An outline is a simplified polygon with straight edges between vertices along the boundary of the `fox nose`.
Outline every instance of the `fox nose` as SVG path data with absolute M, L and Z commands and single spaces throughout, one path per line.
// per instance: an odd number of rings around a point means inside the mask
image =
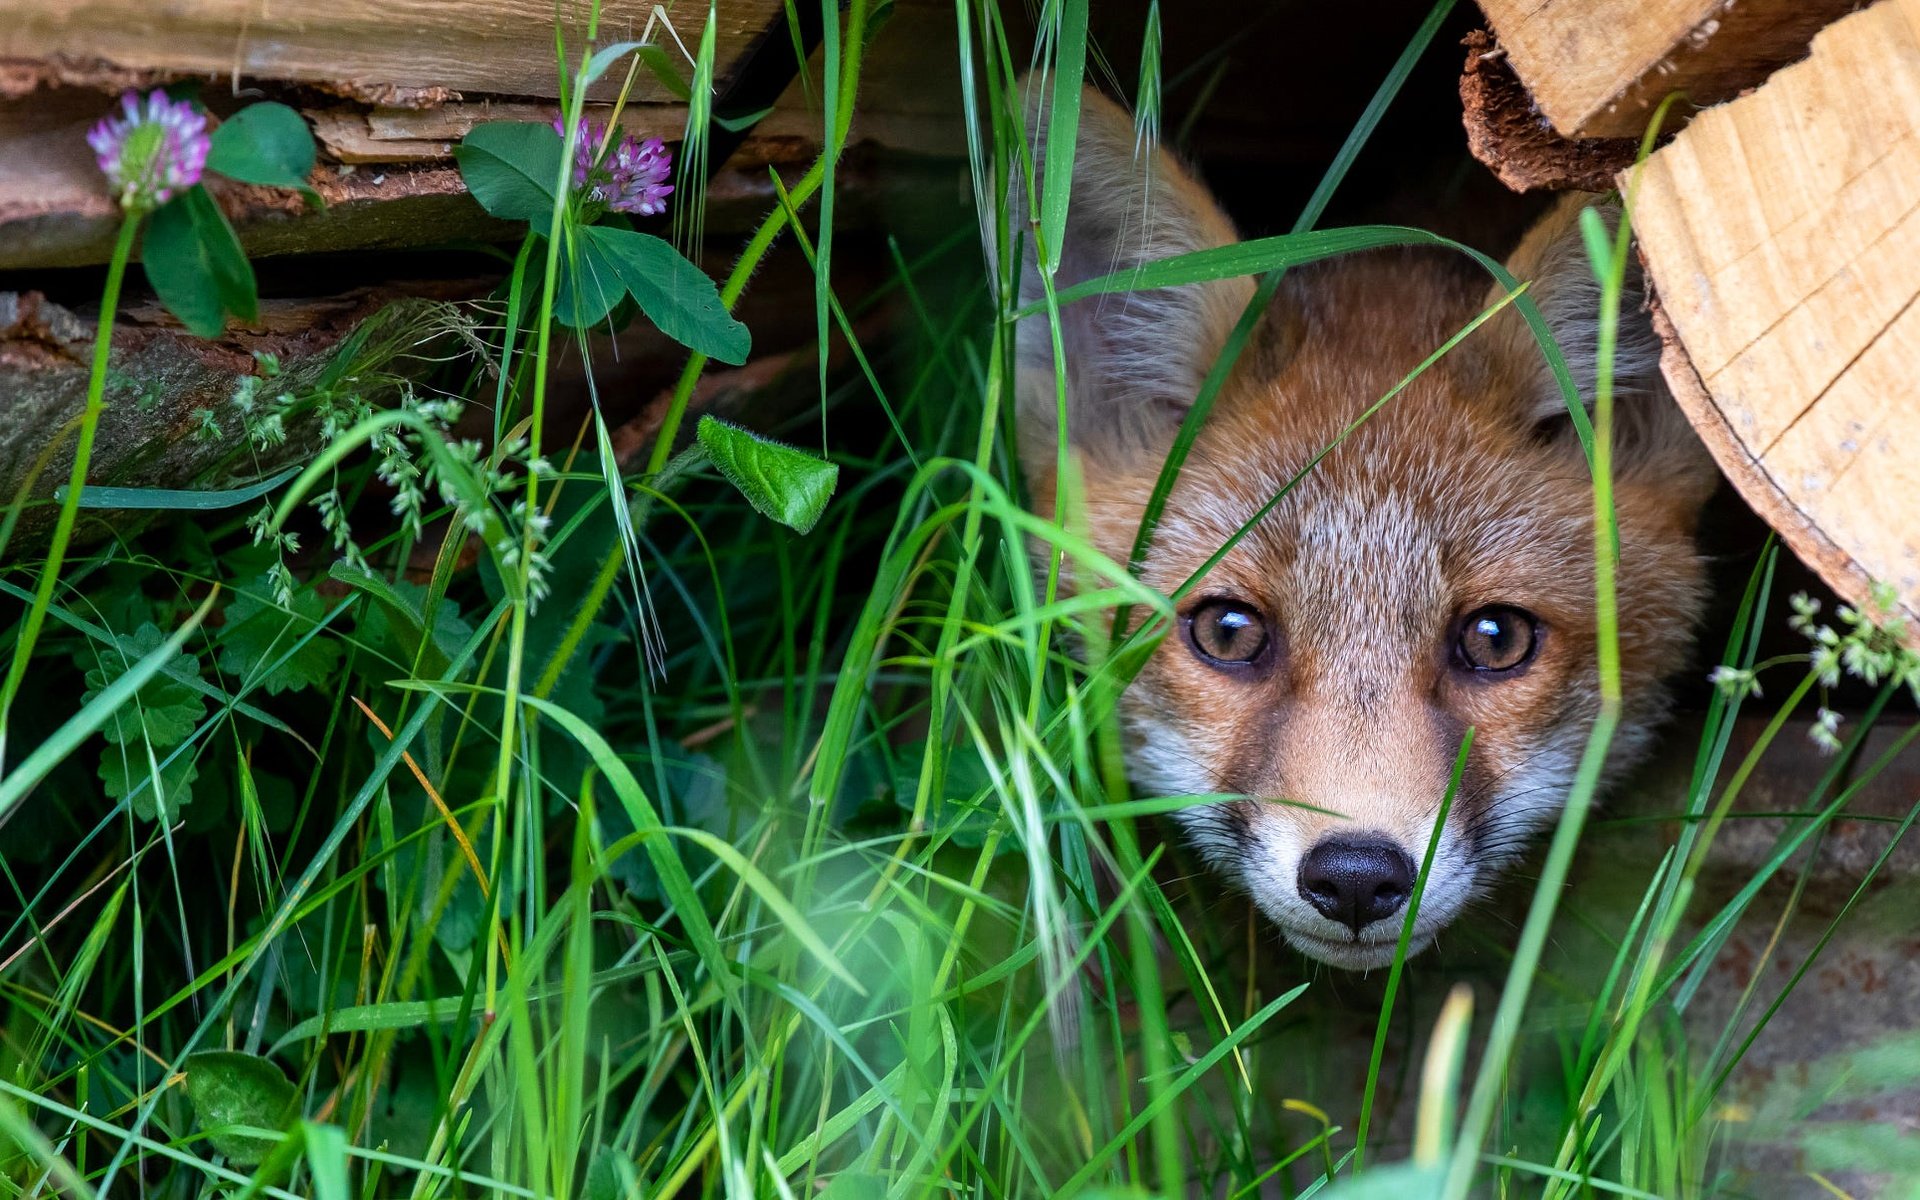
M 1324 915 L 1349 926 L 1357 934 L 1368 924 L 1390 917 L 1404 907 L 1412 888 L 1414 868 L 1410 857 L 1396 845 L 1385 840 L 1330 837 L 1317 843 L 1302 861 L 1298 876 L 1298 889 L 1302 897 Z

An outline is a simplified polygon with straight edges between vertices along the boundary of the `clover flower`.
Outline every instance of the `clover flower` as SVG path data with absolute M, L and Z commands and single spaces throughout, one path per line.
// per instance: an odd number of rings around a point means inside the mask
M 604 176 L 605 172 L 597 166 L 595 160 L 606 130 L 604 124 L 583 116 L 580 123 L 575 147 L 572 185 L 576 190 L 587 189 L 596 175 Z M 566 130 L 563 115 L 552 118 L 551 126 L 564 142 Z M 603 199 L 599 189 L 596 185 L 589 192 L 589 199 Z
M 627 135 L 612 156 L 615 193 L 609 204 L 614 210 L 645 215 L 657 215 L 665 211 L 665 199 L 674 189 L 666 183 L 671 171 L 671 156 L 659 138 L 651 137 L 639 142 Z
M 200 181 L 210 148 L 206 118 L 188 102 L 173 100 L 157 89 L 142 99 L 132 90 L 121 96 L 122 114 L 101 119 L 86 137 L 123 210 L 142 212 L 156 208 Z
M 651 137 L 643 141 L 626 134 L 601 161 L 597 158 L 607 131 L 604 124 L 582 117 L 576 144 L 573 168 L 573 187 L 593 202 L 604 204 L 609 210 L 644 215 L 657 215 L 664 212 L 666 198 L 674 189 L 665 182 L 671 173 L 672 156 L 659 138 Z M 558 116 L 551 122 L 556 132 L 565 137 L 564 119 Z

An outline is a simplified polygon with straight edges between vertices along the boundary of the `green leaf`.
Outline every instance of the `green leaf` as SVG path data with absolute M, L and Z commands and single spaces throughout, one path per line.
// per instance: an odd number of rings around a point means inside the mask
M 1410 1163 L 1400 1163 L 1387 1166 L 1371 1168 L 1358 1178 L 1344 1180 L 1324 1194 L 1326 1200 L 1429 1200 L 1441 1196 L 1445 1178 L 1444 1168 L 1437 1166 L 1420 1166 Z
M 149 283 L 164 306 L 198 337 L 217 337 L 225 325 L 222 297 L 182 195 L 155 211 L 147 222 L 142 242 L 142 264 Z
M 598 325 L 627 294 L 616 262 L 608 253 L 600 240 L 590 235 L 597 231 L 592 227 L 576 230 L 571 247 L 563 246 L 559 259 L 554 305 L 554 318 L 564 326 L 579 329 Z
M 158 672 L 111 712 L 101 731 L 110 744 L 104 749 L 96 772 L 111 800 L 132 799 L 134 812 L 143 819 L 154 820 L 163 802 L 171 818 L 191 803 L 198 772 L 194 754 L 184 752 L 166 763 L 167 751 L 187 740 L 205 716 L 205 696 L 186 681 L 200 679 L 200 662 L 191 654 L 180 652 L 161 657 Z M 109 693 L 115 683 L 135 665 L 144 663 L 164 649 L 168 639 L 149 621 L 131 635 L 116 635 L 111 646 L 98 653 L 95 667 L 86 672 L 87 700 Z
M 401 579 L 388 580 L 342 561 L 332 566 L 331 576 L 366 597 L 356 614 L 354 636 L 361 649 L 356 666 L 376 687 L 407 678 L 439 678 L 445 673 L 472 631 L 459 615 L 457 603 L 444 597 L 434 605 L 430 629 L 424 617 L 428 592 L 424 586 Z M 427 723 L 415 752 L 430 776 L 438 777 L 444 765 L 446 714 L 440 713 Z
M 474 127 L 453 151 L 468 190 L 489 214 L 503 219 L 531 221 L 550 215 L 555 199 L 553 188 L 559 172 L 564 145 L 558 133 L 547 123 L 491 122 Z
M 160 208 L 150 217 L 143 237 L 142 262 L 148 281 L 164 305 L 197 336 L 213 338 L 223 330 L 228 311 L 247 321 L 257 318 L 257 291 L 252 270 L 227 220 L 203 186 L 197 185 Z
M 689 83 L 677 73 L 674 59 L 663 47 L 650 43 L 637 50 L 637 57 L 654 77 L 670 94 L 683 103 L 691 102 L 693 94 Z
M 982 848 L 989 833 L 1002 815 L 992 776 L 976 745 L 969 743 L 948 747 L 944 767 L 944 788 L 931 798 L 926 820 L 928 829 L 946 834 L 953 845 L 968 849 Z M 904 744 L 894 751 L 890 782 L 896 806 L 910 813 L 915 807 L 923 761 L 928 744 L 921 740 Z M 1000 853 L 1010 853 L 1015 847 L 1003 842 Z
M 102 731 L 110 743 L 134 748 L 147 743 L 159 750 L 177 745 L 191 734 L 205 714 L 204 696 L 174 676 L 200 678 L 199 662 L 191 654 L 177 652 L 160 660 L 158 673 L 108 716 Z M 160 629 L 149 621 L 131 635 L 116 635 L 112 649 L 104 651 L 85 675 L 87 690 L 83 701 L 92 701 L 138 664 L 154 654 L 168 641 Z
M 245 760 L 244 753 L 236 752 L 235 783 L 243 818 L 276 833 L 283 832 L 290 827 L 298 807 L 299 797 L 292 782 L 284 776 L 251 766 Z
M 270 695 L 325 685 L 338 669 L 341 647 L 329 637 L 316 636 L 299 643 L 327 613 L 330 607 L 313 589 L 304 587 L 294 591 L 290 609 L 283 610 L 266 597 L 272 588 L 263 577 L 248 585 L 251 590 L 239 591 L 227 609 L 219 637 L 219 666 L 225 671 Z
M 83 703 L 80 710 L 32 749 L 19 764 L 0 776 L 0 826 L 5 824 L 10 811 L 93 732 L 120 712 L 140 689 L 155 677 L 205 619 L 215 600 L 210 595 L 184 624 L 163 643 L 141 659 L 103 691 Z
M 258 314 L 257 284 L 250 264 L 227 218 L 204 187 L 197 186 L 182 197 L 202 248 L 202 252 L 224 307 L 243 321 L 256 321 Z
M 834 1174 L 820 1194 L 822 1200 L 881 1200 L 888 1194 L 884 1182 L 879 1176 L 857 1171 L 844 1171 Z
M 315 142 L 305 120 L 292 108 L 274 101 L 250 105 L 222 123 L 212 134 L 206 168 L 235 180 L 261 185 L 298 189 L 317 202 L 318 196 L 307 183 L 315 162 Z
M 585 1181 L 584 1200 L 621 1200 L 630 1195 L 638 1195 L 636 1173 L 630 1160 L 614 1147 L 602 1147 L 592 1156 Z
M 445 833 L 442 819 L 423 796 L 416 802 L 397 808 L 395 823 L 399 833 L 426 826 L 437 827 L 429 836 L 398 845 L 394 855 L 394 892 L 388 895 L 388 904 L 396 911 L 411 903 L 413 916 L 421 929 L 430 930 L 435 942 L 451 954 L 461 955 L 485 937 L 489 904 L 457 843 Z M 478 795 L 487 782 L 470 769 L 460 769 L 448 785 L 449 796 Z M 450 874 L 454 876 L 448 901 L 442 906 L 439 899 Z M 384 891 L 388 884 L 385 872 L 376 875 L 376 884 Z M 502 893 L 501 902 L 504 906 L 510 897 Z
M 265 1194 L 292 1195 L 280 1187 L 306 1153 L 306 1123 L 299 1123 L 290 1132 L 290 1136 L 280 1140 L 254 1169 L 244 1188 L 227 1193 L 234 1200 L 253 1200 Z M 314 1191 L 315 1200 L 319 1200 L 320 1192 Z
M 221 1132 L 224 1128 L 239 1125 L 270 1129 L 281 1129 L 295 1110 L 297 1093 L 279 1066 L 261 1056 L 227 1051 L 205 1051 L 189 1055 L 184 1064 L 185 1088 L 199 1127 L 208 1132 L 212 1147 L 242 1168 L 256 1165 L 275 1149 L 279 1141 L 253 1135 Z
M 732 831 L 732 816 L 728 800 L 726 767 L 704 753 L 679 751 L 673 743 L 667 743 L 661 794 L 661 818 L 668 824 L 697 828 L 722 837 Z M 647 854 L 638 850 L 617 856 L 609 866 L 609 874 L 622 883 L 630 895 L 648 902 L 667 901 L 659 876 Z M 609 804 L 595 811 L 606 844 L 618 843 L 636 830 L 623 807 Z M 685 849 L 680 855 L 693 875 L 703 874 L 714 860 L 698 849 Z
M 365 594 L 372 603 L 362 620 L 358 631 L 364 639 L 398 659 L 406 667 L 418 660 L 420 677 L 435 677 L 444 672 L 452 657 L 471 632 L 450 600 L 436 606 L 434 628 L 430 637 L 426 637 L 423 616 L 426 588 L 403 580 L 390 581 L 341 560 L 330 569 L 331 577 Z
M 616 264 L 622 282 L 651 321 L 667 336 L 715 360 L 736 365 L 744 363 L 751 348 L 751 336 L 746 327 L 728 312 L 712 279 L 662 239 L 635 231 L 604 226 L 584 228 L 582 241 L 591 240 Z
M 170 762 L 165 762 L 166 754 L 156 747 L 151 761 L 143 744 L 110 746 L 104 751 L 97 772 L 108 798 L 116 802 L 131 797 L 134 813 L 144 820 L 155 820 L 163 800 L 171 820 L 194 801 L 193 785 L 199 776 L 193 753 L 181 753 Z M 154 766 L 163 762 L 156 783 Z
M 647 47 L 648 43 L 637 41 L 624 41 L 604 47 L 592 55 L 583 76 L 582 83 L 589 86 L 603 76 L 608 69 L 620 58 L 629 53 L 635 52 Z
M 1599 212 L 1591 206 L 1581 210 L 1578 216 L 1578 225 L 1591 268 L 1596 278 L 1603 284 L 1611 269 L 1614 257 L 1612 238 Z
M 1040 218 L 1040 248 L 1044 270 L 1050 275 L 1058 269 L 1061 259 L 1079 125 L 1087 45 L 1088 5 L 1085 0 L 1068 0 L 1054 7 L 1056 47 L 1050 109 L 1046 115 L 1046 142 Z
M 301 466 L 296 464 L 255 483 L 237 488 L 212 491 L 84 485 L 76 503 L 79 508 L 202 511 L 233 507 L 258 498 L 280 486 L 300 471 Z M 62 484 L 55 492 L 55 502 L 64 502 L 68 486 Z
M 330 1007 L 324 1013 L 307 1018 L 281 1035 L 271 1048 L 273 1054 L 298 1041 L 333 1034 L 402 1029 L 408 1030 L 453 1022 L 460 1012 L 459 998 L 449 1000 L 401 1001 Z
M 771 105 L 758 110 L 730 118 L 716 115 L 713 119 L 715 124 L 729 132 L 740 132 L 750 129 L 771 114 L 777 106 Z
M 823 513 L 837 483 L 838 465 L 706 416 L 699 421 L 696 437 L 714 464 L 758 512 L 803 534 L 810 531 Z

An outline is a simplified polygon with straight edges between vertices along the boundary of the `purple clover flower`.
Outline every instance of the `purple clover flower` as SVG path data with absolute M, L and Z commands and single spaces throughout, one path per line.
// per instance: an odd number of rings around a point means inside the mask
M 188 102 L 171 100 L 163 91 L 154 90 L 142 100 L 133 90 L 121 96 L 122 114 L 101 119 L 86 137 L 122 209 L 129 211 L 150 211 L 200 181 L 210 148 L 206 118 Z
M 609 205 L 615 210 L 645 215 L 657 215 L 665 212 L 665 198 L 675 189 L 665 182 L 670 177 L 672 158 L 660 138 L 651 137 L 639 142 L 627 135 L 612 155 L 614 184 L 617 190 Z
M 576 146 L 573 167 L 573 188 L 584 193 L 589 201 L 604 204 L 609 210 L 644 215 L 657 215 L 665 211 L 665 199 L 674 189 L 665 182 L 671 175 L 672 156 L 657 136 L 641 141 L 625 134 L 603 160 L 595 161 L 607 131 L 605 125 L 583 116 Z M 562 117 L 555 117 L 551 125 L 564 139 L 565 127 Z
M 576 140 L 573 175 L 573 187 L 577 190 L 586 189 L 596 174 L 604 176 L 605 172 L 596 167 L 595 159 L 605 134 L 605 125 L 583 116 L 580 125 L 580 130 Z M 550 124 L 564 142 L 566 135 L 564 117 L 556 115 Z M 600 189 L 596 185 L 589 193 L 590 199 L 603 199 Z

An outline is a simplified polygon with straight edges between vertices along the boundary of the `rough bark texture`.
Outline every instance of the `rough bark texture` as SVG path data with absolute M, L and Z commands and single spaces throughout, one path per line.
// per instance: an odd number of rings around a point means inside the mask
M 289 454 L 306 449 L 295 430 L 285 451 L 232 462 L 245 438 L 230 400 L 241 377 L 260 373 L 256 352 L 277 356 L 284 373 L 271 389 L 297 390 L 317 377 L 346 336 L 370 320 L 405 321 L 432 300 L 470 297 L 485 289 L 484 281 L 364 289 L 318 301 L 262 301 L 260 321 L 211 341 L 191 337 L 151 303 L 123 309 L 116 324 L 106 395 L 107 407 L 96 435 L 88 482 L 95 485 L 150 487 L 228 486 L 232 480 L 206 477 L 227 468 L 249 478 L 270 470 Z M 8 554 L 25 553 L 52 523 L 54 489 L 65 484 L 71 471 L 75 428 L 84 408 L 94 344 L 94 316 L 74 312 L 29 291 L 0 294 L 0 456 L 0 498 L 9 501 L 25 487 L 29 503 Z M 110 514 L 92 513 L 82 537 L 104 535 Z M 201 409 L 212 413 L 218 436 L 203 431 Z
M 452 164 L 445 162 L 368 170 L 322 162 L 309 179 L 327 207 L 313 212 L 295 192 L 215 181 L 210 184 L 251 256 L 313 251 L 391 248 L 465 237 L 495 239 L 508 235 L 510 227 L 487 216 L 467 195 Z M 107 106 L 106 98 L 90 91 L 63 89 L 0 105 L 0 269 L 63 267 L 103 262 L 111 249 L 119 218 L 83 137 Z
M 1602 191 L 1611 188 L 1614 175 L 1633 162 L 1638 145 L 1633 138 L 1566 138 L 1542 115 L 1491 33 L 1477 30 L 1464 40 L 1468 51 L 1460 85 L 1464 121 L 1470 151 L 1515 192 L 1567 190 Z
M 353 162 L 322 161 L 309 178 L 326 207 L 312 211 L 295 192 L 215 181 L 210 185 L 251 257 L 350 250 L 410 248 L 464 239 L 498 241 L 515 236 L 517 226 L 488 217 L 468 196 L 451 158 L 451 141 L 482 119 L 540 119 L 551 107 L 461 105 L 413 116 L 391 109 L 338 108 L 310 114 L 325 149 Z M 83 139 L 107 103 L 96 93 L 67 89 L 0 106 L 0 271 L 98 264 L 109 255 L 119 219 Z M 845 222 L 870 220 L 889 195 L 926 190 L 954 172 L 954 156 L 937 151 L 958 141 L 938 119 L 903 116 L 858 129 L 841 167 Z M 750 137 L 708 183 L 705 229 L 712 235 L 736 235 L 758 224 L 775 200 L 767 171 L 776 169 L 789 183 L 813 162 L 820 148 L 818 124 L 803 114 L 784 114 Z M 627 123 L 641 135 L 677 135 L 679 124 L 644 108 Z
M 226 80 L 244 77 L 319 85 L 343 97 L 382 105 L 439 103 L 465 93 L 556 97 L 559 77 L 554 54 L 556 8 L 547 0 L 332 0 L 303 4 L 261 4 L 254 0 L 197 0 L 193 3 L 154 4 L 147 0 L 0 0 L 0 84 L 120 81 L 158 75 Z M 751 47 L 768 33 L 785 34 L 781 0 L 727 0 L 716 7 L 716 84 L 723 89 Z M 606 44 L 640 37 L 656 7 L 654 0 L 605 0 L 600 6 L 599 43 Z M 640 100 L 668 100 L 664 86 L 642 71 L 632 93 Z M 680 14 L 682 38 L 694 45 L 705 6 Z M 623 86 L 622 72 L 611 72 L 595 85 L 594 95 L 610 100 Z M 567 45 L 587 45 L 585 20 L 567 21 Z

